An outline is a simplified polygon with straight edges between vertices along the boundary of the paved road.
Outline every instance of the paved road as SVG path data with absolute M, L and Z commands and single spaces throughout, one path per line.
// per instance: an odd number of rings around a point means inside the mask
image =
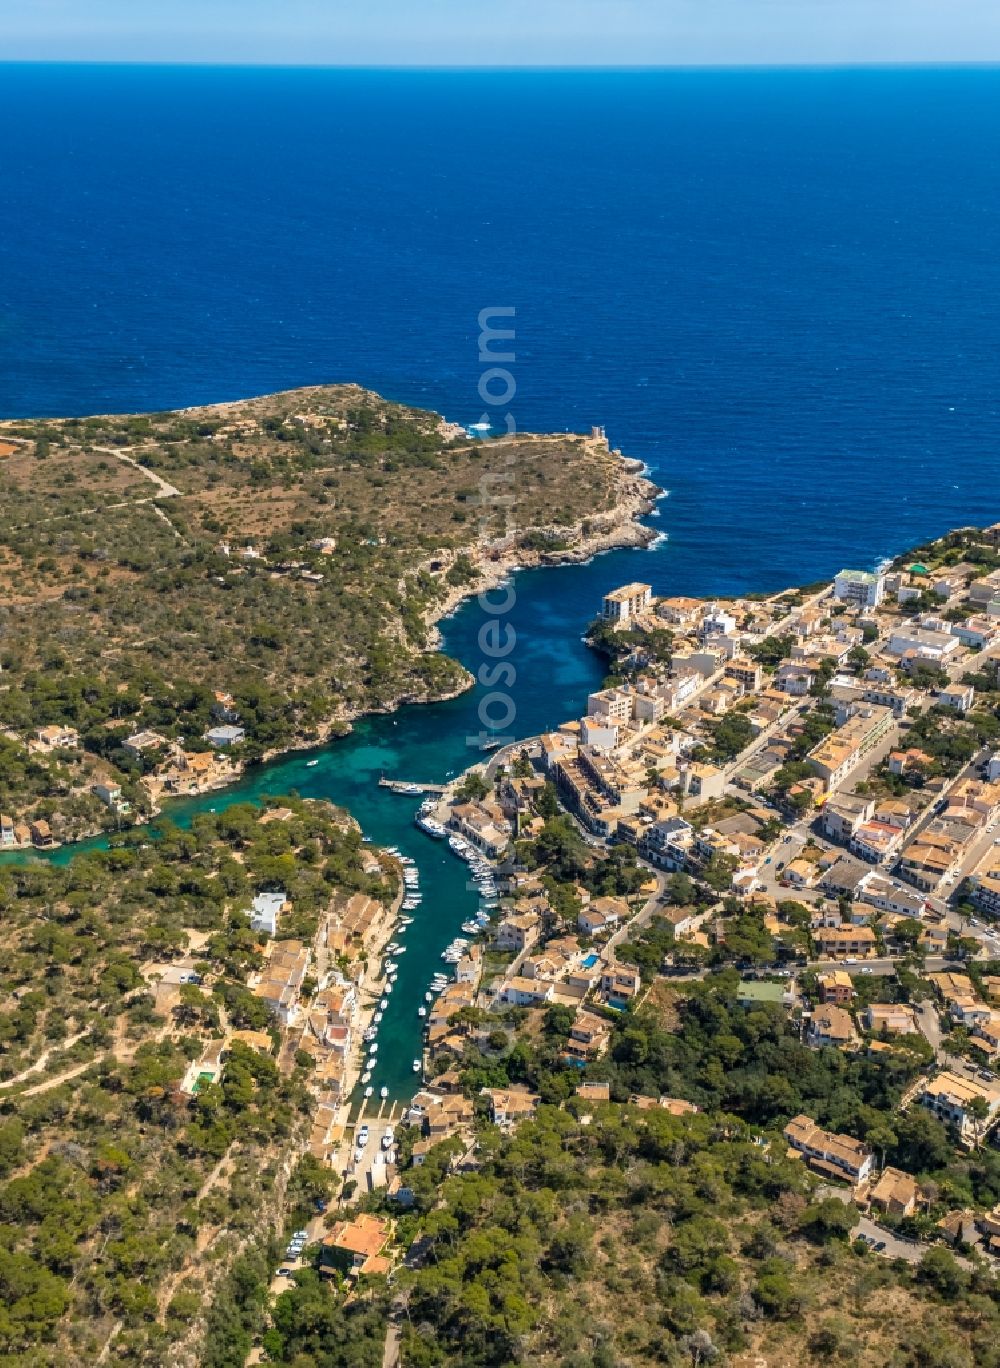
M 834 959 L 812 960 L 808 962 L 808 969 L 819 971 L 838 969 L 845 969 L 852 974 L 859 974 L 866 970 L 877 976 L 887 976 L 895 973 L 902 956 L 885 956 L 866 960 L 854 959 Z M 930 971 L 949 970 L 956 972 L 965 972 L 966 967 L 962 962 L 943 956 L 928 956 L 925 961 L 925 968 Z
M 884 1248 L 875 1252 L 886 1258 L 900 1258 L 911 1264 L 919 1263 L 927 1251 L 927 1247 L 919 1242 L 902 1238 L 863 1215 L 851 1232 L 852 1240 L 864 1235 L 877 1243 L 884 1243 Z M 968 1261 L 958 1260 L 971 1268 Z
M 931 1001 L 927 1000 L 913 1004 L 917 1019 L 917 1023 L 921 1032 L 934 1049 L 936 1056 L 940 1050 L 942 1033 L 939 1016 L 935 1006 Z

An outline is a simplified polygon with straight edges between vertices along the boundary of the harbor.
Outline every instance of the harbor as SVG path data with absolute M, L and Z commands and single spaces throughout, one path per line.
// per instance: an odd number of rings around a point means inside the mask
M 422 1081 L 412 1065 L 421 1055 L 430 1007 L 425 996 L 436 972 L 454 979 L 453 967 L 440 958 L 457 936 L 475 939 L 462 928 L 480 913 L 484 902 L 467 863 L 450 846 L 448 832 L 436 838 L 416 825 L 422 799 L 442 800 L 448 788 L 473 764 L 502 762 L 504 752 L 484 755 L 464 739 L 478 731 L 477 711 L 480 694 L 478 688 L 436 705 L 406 705 L 393 713 L 357 719 L 350 734 L 332 741 L 319 751 L 293 752 L 248 769 L 233 786 L 215 793 L 164 800 L 164 817 L 183 829 L 204 811 L 222 812 L 238 803 L 260 804 L 266 796 L 295 791 L 305 798 L 322 798 L 344 807 L 358 820 L 367 841 L 384 848 L 393 847 L 414 860 L 419 873 L 418 904 L 400 907 L 400 917 L 414 918 L 403 937 L 395 926 L 387 938 L 406 943 L 406 952 L 397 959 L 396 976 L 378 1027 L 378 1066 L 369 1082 L 374 1090 L 364 1109 L 367 1115 L 385 1085 L 389 1102 L 410 1097 Z M 598 589 L 589 587 L 590 567 L 573 566 L 524 571 L 518 578 L 519 595 L 515 615 L 523 670 L 514 693 L 518 708 L 517 733 L 536 736 L 569 713 L 602 679 L 602 662 L 579 638 Z M 474 666 L 482 612 L 472 600 L 445 622 L 444 650 Z M 79 854 L 108 847 L 106 836 L 16 858 L 45 859 L 62 865 Z M 426 775 L 416 794 L 388 794 L 389 785 L 378 782 L 389 775 Z M 543 692 L 532 688 L 531 679 L 558 675 L 556 686 Z M 606 557 L 594 579 L 603 585 L 610 570 Z M 553 604 L 566 620 L 553 635 Z M 352 1094 L 351 1113 L 365 1102 L 356 1086 Z M 545 620 L 536 617 L 533 603 L 545 601 Z M 618 552 L 627 565 L 636 552 Z

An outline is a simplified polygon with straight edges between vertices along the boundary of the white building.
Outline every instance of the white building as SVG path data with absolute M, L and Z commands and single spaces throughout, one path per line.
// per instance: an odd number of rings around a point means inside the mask
M 728 637 L 734 633 L 736 626 L 736 619 L 717 604 L 713 603 L 704 617 L 700 629 L 700 635 L 703 640 L 721 636 Z
M 891 655 L 903 656 L 912 651 L 923 660 L 935 662 L 945 659 L 959 649 L 961 644 L 956 636 L 951 634 L 914 627 L 898 629 L 892 632 L 887 649 Z
M 642 855 L 659 868 L 675 871 L 685 870 L 688 862 L 694 837 L 693 827 L 679 816 L 652 823 L 643 833 L 641 840 Z
M 588 695 L 588 716 L 602 722 L 610 721 L 625 724 L 631 720 L 634 700 L 632 693 L 619 688 L 607 688 Z
M 1000 1104 L 1000 1090 L 993 1084 L 988 1084 L 946 1071 L 927 1081 L 919 1098 L 920 1102 L 944 1122 L 954 1127 L 962 1144 L 968 1148 L 978 1143 L 995 1122 Z M 986 1107 L 986 1117 L 980 1121 L 973 1116 L 970 1107 L 975 1098 L 982 1099 Z
M 253 899 L 251 913 L 251 929 L 257 932 L 265 933 L 273 937 L 276 933 L 279 916 L 287 904 L 286 894 L 282 891 L 270 891 L 257 894 Z
M 884 597 L 885 587 L 885 574 L 845 569 L 836 576 L 834 582 L 834 595 L 837 600 L 851 603 L 864 608 L 873 608 L 878 606 Z
M 231 724 L 226 724 L 211 728 L 205 734 L 205 738 L 214 748 L 221 748 L 242 743 L 246 737 L 246 732 L 243 727 Z
M 934 701 L 937 706 L 948 708 L 961 713 L 967 713 L 972 706 L 975 695 L 974 685 L 954 685 L 936 692 Z
M 645 584 L 634 582 L 616 589 L 603 597 L 603 618 L 622 625 L 649 607 L 652 599 L 652 586 Z

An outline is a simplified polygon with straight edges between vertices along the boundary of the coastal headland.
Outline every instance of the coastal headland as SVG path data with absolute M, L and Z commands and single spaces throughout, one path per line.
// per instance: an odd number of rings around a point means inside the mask
M 497 584 L 518 568 L 580 560 L 613 547 L 645 545 L 654 535 L 638 522 L 658 490 L 599 434 L 475 438 L 433 413 L 398 405 L 353 385 L 330 385 L 170 412 L 0 423 L 0 553 L 4 569 L 0 622 L 5 648 L 0 706 L 0 758 L 7 774 L 5 813 L 16 828 L 12 845 L 41 847 L 132 824 L 154 814 L 163 800 L 227 785 L 248 764 L 340 735 L 361 715 L 454 696 L 471 682 L 463 667 L 440 652 L 437 622 L 465 598 Z

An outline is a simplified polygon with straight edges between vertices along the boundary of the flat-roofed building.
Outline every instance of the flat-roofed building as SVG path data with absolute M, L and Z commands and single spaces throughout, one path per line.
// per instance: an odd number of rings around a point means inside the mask
M 623 624 L 640 614 L 650 606 L 652 597 L 652 586 L 638 582 L 634 582 L 618 588 L 605 595 L 603 601 L 603 618 L 618 624 Z
M 865 608 L 876 608 L 883 600 L 885 589 L 885 577 L 883 573 L 844 569 L 834 578 L 834 595 L 837 600 Z
M 737 656 L 726 664 L 723 675 L 736 683 L 743 694 L 755 692 L 760 689 L 763 677 L 763 673 L 761 665 L 747 657 Z
M 876 704 L 861 704 L 841 727 L 818 743 L 808 754 L 807 762 L 824 783 L 828 791 L 837 788 L 849 774 L 893 728 L 895 720 L 892 710 Z
M 957 637 L 949 633 L 918 627 L 897 628 L 891 635 L 886 649 L 889 654 L 902 658 L 912 655 L 919 661 L 931 663 L 935 663 L 948 658 L 961 648 L 961 644 Z

